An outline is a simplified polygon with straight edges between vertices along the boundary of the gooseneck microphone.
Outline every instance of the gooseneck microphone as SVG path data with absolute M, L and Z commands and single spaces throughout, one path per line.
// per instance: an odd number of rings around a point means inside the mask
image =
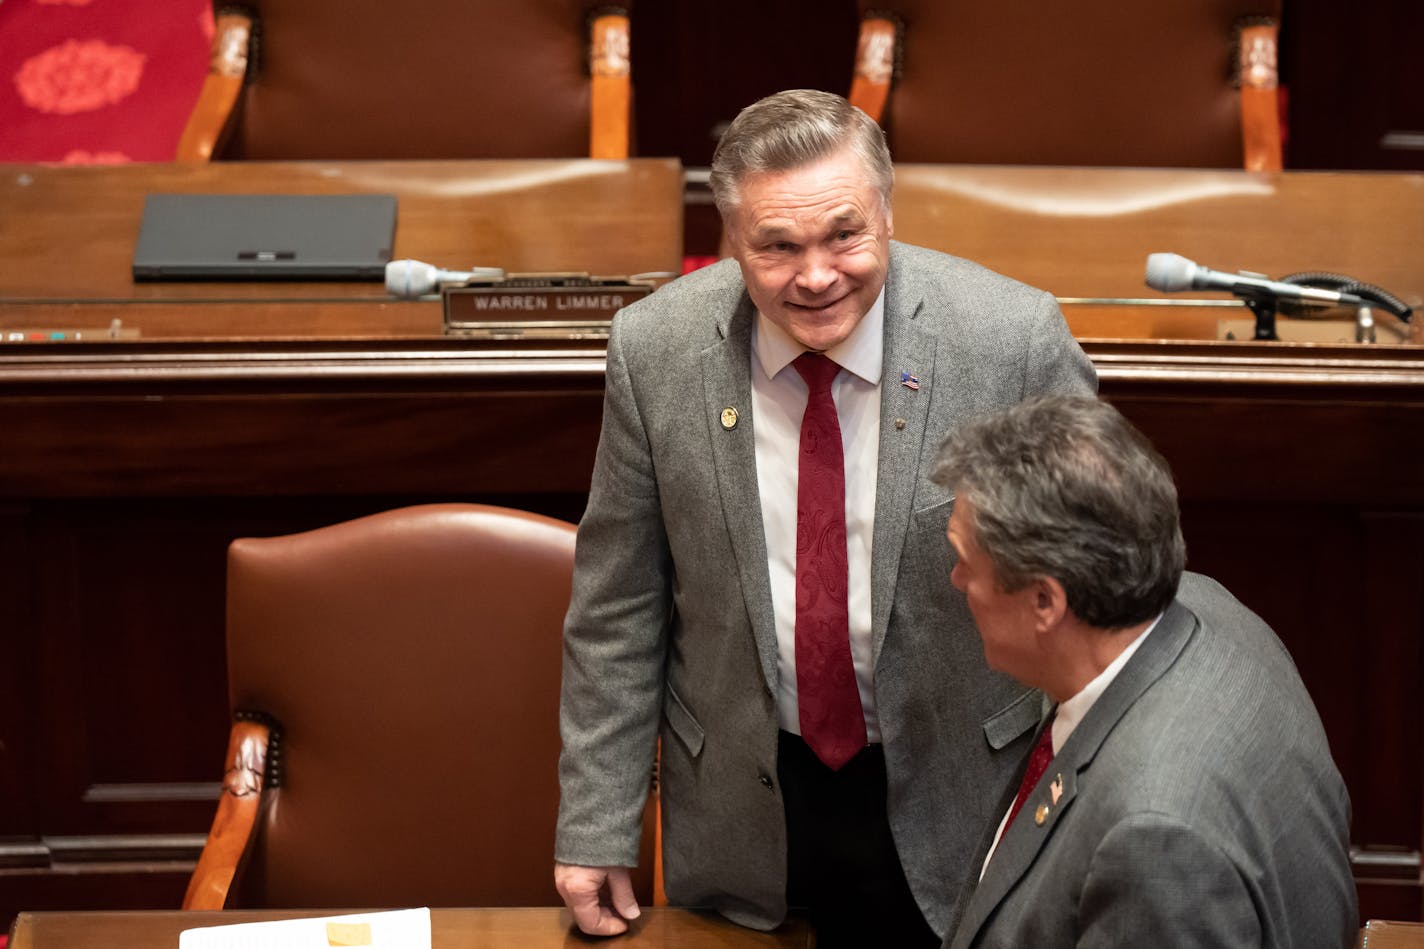
M 1182 256 L 1171 253 L 1154 253 L 1147 256 L 1146 285 L 1161 292 L 1175 292 L 1187 290 L 1210 290 L 1227 292 L 1246 299 L 1271 298 L 1278 301 L 1315 306 L 1362 306 L 1366 300 L 1353 294 L 1327 290 L 1268 279 L 1262 276 L 1242 273 L 1224 273 L 1204 267 Z
M 500 280 L 506 278 L 505 270 L 498 268 L 478 267 L 468 271 L 445 270 L 424 262 L 410 259 L 402 259 L 388 262 L 385 269 L 385 285 L 388 292 L 398 298 L 409 299 L 437 291 L 442 286 L 449 284 L 462 284 L 474 279 L 487 279 Z

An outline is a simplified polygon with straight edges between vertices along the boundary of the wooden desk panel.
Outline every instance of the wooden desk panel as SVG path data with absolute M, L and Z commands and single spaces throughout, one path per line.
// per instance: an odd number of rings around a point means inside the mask
M 0 812 L 13 834 L 92 836 L 96 850 L 114 847 L 118 832 L 202 832 L 208 811 L 180 794 L 181 783 L 213 780 L 226 729 L 221 649 L 223 548 L 233 536 L 294 531 L 415 500 L 490 500 L 577 519 L 591 472 L 601 410 L 603 354 L 599 347 L 523 346 L 452 340 L 401 344 L 140 344 L 117 359 L 103 347 L 56 347 L 52 356 L 0 359 L 0 497 L 10 512 L 0 523 L 0 544 L 28 574 L 7 578 L 14 595 L 0 605 L 0 618 L 19 656 L 38 654 L 40 674 L 17 683 L 11 697 L 32 719 L 4 747 L 25 782 L 0 789 Z M 1088 342 L 1105 393 L 1168 457 L 1180 486 L 1191 566 L 1220 579 L 1281 632 L 1318 704 L 1355 804 L 1355 842 L 1380 860 L 1360 863 L 1362 875 L 1417 872 L 1424 796 L 1424 720 L 1412 698 L 1424 676 L 1424 625 L 1424 442 L 1411 435 L 1424 430 L 1424 362 L 1413 348 Z M 1390 882 L 1380 892 L 1419 898 L 1419 885 Z
M 1172 306 L 1190 299 L 1232 300 L 1221 293 L 1161 294 L 1144 286 L 1146 257 L 1152 252 L 1174 252 L 1220 271 L 1253 270 L 1275 277 L 1306 271 L 1334 271 L 1378 285 L 1417 309 L 1424 303 L 1424 174 L 1291 172 L 1255 173 L 1232 171 L 916 165 L 896 166 L 895 231 L 897 238 L 962 256 L 1068 299 L 1154 299 L 1168 307 L 1128 307 L 1130 318 L 1151 328 L 1133 331 L 1099 305 L 1081 319 L 1080 336 L 1215 338 L 1217 314 Z M 1414 322 L 1413 342 L 1424 342 L 1424 317 Z M 1071 323 L 1076 308 L 1093 304 L 1064 304 Z
M 512 271 L 580 271 L 603 275 L 681 271 L 682 183 L 680 165 L 673 159 L 637 159 L 623 162 L 579 160 L 380 162 L 263 162 L 97 166 L 4 165 L 0 172 L 0 329 L 107 329 L 114 318 L 148 338 L 439 335 L 439 302 L 401 303 L 386 295 L 381 283 L 133 282 L 130 269 L 145 195 L 156 192 L 313 194 L 391 192 L 399 199 L 393 257 L 418 259 L 450 269 L 489 265 Z
M 1339 271 L 1383 287 L 1413 306 L 1424 304 L 1424 262 L 1417 252 L 1424 242 L 1424 175 L 1399 173 L 1253 172 L 1193 170 L 910 165 L 896 166 L 895 230 L 897 238 L 964 256 L 1066 298 L 1131 298 L 1160 296 L 1144 285 L 1146 256 L 1153 252 L 1175 252 L 1219 271 L 1254 270 L 1276 277 L 1302 271 Z
M 170 949 L 177 946 L 180 932 L 189 928 L 327 914 L 297 911 L 228 911 L 220 912 L 23 913 L 16 919 L 10 949 Z M 567 910 L 551 908 L 495 908 L 487 909 L 431 909 L 431 945 L 433 949 L 554 949 L 600 943 L 576 933 Z M 813 944 L 805 921 L 790 919 L 774 933 L 763 933 L 737 926 L 712 913 L 666 908 L 644 908 L 642 916 L 631 924 L 629 933 L 607 944 L 630 947 L 694 949 L 737 949 L 741 947 L 808 947 Z

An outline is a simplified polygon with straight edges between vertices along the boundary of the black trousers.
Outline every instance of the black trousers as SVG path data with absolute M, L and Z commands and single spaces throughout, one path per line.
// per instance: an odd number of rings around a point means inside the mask
M 877 946 L 936 949 L 942 944 L 925 920 L 910 891 L 896 852 L 888 821 L 886 772 L 882 747 L 869 745 L 837 772 L 825 766 L 799 736 L 783 731 L 779 740 L 778 772 L 786 813 L 788 837 L 788 901 L 793 907 L 805 909 L 816 932 L 818 949 Z

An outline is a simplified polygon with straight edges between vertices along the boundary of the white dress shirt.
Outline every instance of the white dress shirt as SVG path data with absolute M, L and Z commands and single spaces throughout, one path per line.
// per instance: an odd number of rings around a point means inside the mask
M 1146 629 L 1129 644 L 1118 656 L 1081 690 L 1073 696 L 1058 705 L 1051 727 L 1052 733 L 1051 741 L 1052 751 L 1055 757 L 1068 738 L 1162 618 L 1160 613 Z M 1000 822 L 993 842 L 981 868 L 981 878 L 1001 839 L 1012 807 L 1012 802 Z
M 795 654 L 796 589 L 795 585 L 800 425 L 809 393 L 806 384 L 791 364 L 805 349 L 759 312 L 752 327 L 751 392 L 759 496 L 764 526 L 777 639 L 779 680 L 778 711 L 780 728 L 800 735 Z M 832 394 L 841 428 L 845 469 L 849 624 L 851 651 L 869 742 L 880 742 L 873 681 L 871 627 L 871 551 L 876 497 L 885 292 L 881 294 L 847 339 L 824 354 L 843 368 L 832 383 Z

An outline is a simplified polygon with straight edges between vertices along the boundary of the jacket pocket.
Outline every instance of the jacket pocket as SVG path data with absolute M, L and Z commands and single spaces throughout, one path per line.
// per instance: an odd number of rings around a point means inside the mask
M 704 740 L 704 730 L 670 685 L 665 687 L 664 715 L 672 730 L 684 744 L 691 756 L 697 757 L 702 749 Z
M 948 519 L 953 509 L 955 498 L 952 496 L 920 510 L 914 511 L 911 516 L 910 530 L 915 533 L 932 530 L 942 534 L 946 533 Z
M 982 725 L 986 739 L 992 749 L 1001 750 L 1022 735 L 1032 731 L 1042 719 L 1042 693 L 1031 689 L 1023 693 L 1010 704 L 983 721 Z

